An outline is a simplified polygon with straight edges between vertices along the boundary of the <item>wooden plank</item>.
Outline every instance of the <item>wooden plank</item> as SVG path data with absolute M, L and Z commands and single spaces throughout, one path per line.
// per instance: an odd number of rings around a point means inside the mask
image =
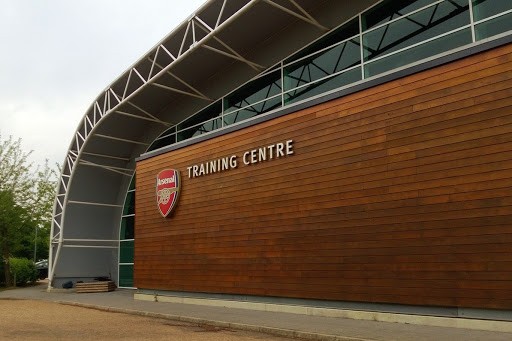
M 75 284 L 76 292 L 79 293 L 85 293 L 104 292 L 108 292 L 112 291 L 116 289 L 116 284 L 112 281 L 96 281 L 94 282 L 87 282 L 77 283 Z
M 135 284 L 140 288 L 357 301 L 505 309 L 512 309 L 512 267 L 510 222 L 512 218 L 512 161 L 510 154 L 512 138 L 512 46 L 506 46 L 341 98 L 251 127 L 137 163 L 136 203 Z M 231 155 L 288 139 L 294 139 L 295 155 L 248 166 L 241 164 L 235 169 L 189 180 L 185 167 L 218 158 Z M 179 169 L 182 174 L 182 192 L 178 206 L 171 219 L 163 219 L 156 210 L 154 180 L 159 170 L 168 167 Z

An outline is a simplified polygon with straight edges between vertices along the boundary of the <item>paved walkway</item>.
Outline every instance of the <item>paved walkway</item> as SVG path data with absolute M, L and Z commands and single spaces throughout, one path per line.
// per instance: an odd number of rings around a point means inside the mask
M 140 301 L 133 299 L 133 291 L 127 290 L 118 290 L 107 293 L 82 293 L 78 294 L 71 290 L 67 292 L 46 292 L 46 285 L 42 283 L 37 286 L 0 291 L 0 304 L 2 299 L 25 299 L 44 300 L 104 310 L 129 313 L 224 327 L 262 332 L 289 337 L 300 337 L 312 340 L 412 340 L 416 341 L 445 340 L 462 340 L 466 341 L 479 340 L 493 341 L 498 340 L 512 340 L 512 333 L 508 333 L 415 325 L 323 317 L 228 308 L 181 304 Z

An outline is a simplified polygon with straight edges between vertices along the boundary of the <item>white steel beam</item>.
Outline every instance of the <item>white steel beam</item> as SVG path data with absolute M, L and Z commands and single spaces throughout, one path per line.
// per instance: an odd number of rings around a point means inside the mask
M 100 203 L 96 202 L 84 201 L 68 200 L 68 204 L 72 204 L 89 205 L 98 206 L 113 207 L 117 207 L 121 208 L 124 206 L 122 205 L 116 204 Z
M 315 26 L 324 31 L 328 31 L 330 29 L 322 25 L 310 15 L 300 6 L 294 1 L 292 0 L 287 0 L 291 3 L 301 12 L 304 14 L 300 14 L 289 9 L 279 4 L 278 4 L 271 0 L 262 0 L 272 6 L 281 10 L 289 14 L 310 24 Z
M 194 97 L 208 101 L 210 101 L 212 100 L 208 98 L 197 94 L 181 90 L 171 87 L 154 82 L 150 84 L 152 85 L 166 90 L 167 90 L 178 93 Z
M 117 246 L 98 245 L 77 245 L 67 244 L 63 244 L 62 247 L 67 248 L 97 248 L 112 249 L 116 249 L 119 247 Z
M 187 26 L 184 34 L 182 40 L 180 48 L 178 53 L 178 57 L 179 57 L 183 54 L 182 53 L 186 39 L 187 39 L 188 33 L 191 25 L 191 21 L 190 20 L 187 24 Z
M 63 241 L 66 242 L 89 242 L 94 243 L 99 242 L 97 243 L 104 242 L 109 242 L 118 243 L 119 241 L 119 239 L 79 239 L 68 238 L 64 238 Z
M 113 159 L 125 161 L 129 161 L 130 159 L 128 158 L 115 156 L 103 154 L 95 153 L 88 152 L 82 151 L 82 154 L 87 155 L 99 157 Z
M 135 170 L 132 168 L 123 167 L 119 167 L 108 165 L 102 164 L 95 162 L 90 161 L 82 158 L 79 162 L 83 164 L 88 165 L 102 167 L 106 167 L 110 169 L 118 170 L 123 171 L 132 172 Z
M 237 52 L 227 44 L 217 37 L 215 36 L 214 31 L 210 31 L 211 29 L 209 26 L 205 25 L 204 26 L 201 20 L 199 27 L 208 34 L 206 35 L 211 35 L 211 37 L 225 48 L 228 52 L 223 51 L 213 47 L 211 47 L 203 43 L 202 46 L 206 48 L 224 55 L 235 59 L 245 63 L 255 70 L 259 72 L 265 69 L 265 67 L 249 60 L 245 58 Z
M 224 0 L 220 11 L 216 22 L 215 27 L 216 29 L 219 25 L 221 20 L 221 18 L 224 12 L 225 7 L 227 0 Z
M 160 45 L 160 46 L 173 60 L 174 61 L 178 60 L 177 59 L 164 45 Z
M 166 73 L 193 91 L 202 98 L 206 100 L 213 101 L 213 100 L 205 95 L 197 89 L 170 71 L 166 71 Z M 153 61 L 150 57 L 148 60 L 161 69 L 165 68 L 162 66 L 154 60 Z
M 204 99 L 212 101 L 212 99 L 208 97 L 198 90 L 182 79 L 173 73 L 169 71 L 167 71 L 168 74 L 190 89 L 196 93 L 204 98 Z
M 147 143 L 126 139 L 112 136 L 108 135 L 100 134 L 95 134 L 95 136 L 101 137 L 103 138 L 110 139 L 123 142 L 136 144 L 143 145 L 150 145 Z
M 80 162 L 82 165 L 95 167 L 103 169 L 123 175 L 132 177 L 134 170 L 132 169 L 124 168 L 120 167 L 116 167 L 105 165 L 95 163 L 85 160 L 82 159 Z
M 161 120 L 155 119 L 149 117 L 145 117 L 133 114 L 118 110 L 116 110 L 111 113 L 114 113 L 126 116 L 143 120 L 145 120 L 161 124 L 167 126 L 167 127 L 171 125 L 170 124 Z
M 127 101 L 128 105 L 129 104 L 140 111 L 145 114 L 149 117 L 154 119 L 158 121 L 161 121 L 158 118 L 151 114 L 150 113 L 139 106 L 138 106 L 132 102 L 131 101 Z
M 136 108 L 149 117 L 158 120 L 157 118 L 130 101 L 146 87 L 148 83 L 153 82 L 171 69 L 177 62 L 186 57 L 190 51 L 214 37 L 215 32 L 222 31 L 261 0 L 237 0 L 238 10 L 224 17 L 227 0 L 224 0 L 221 8 L 217 10 L 215 28 L 213 32 L 210 27 L 214 26 L 213 22 L 209 25 L 201 19 L 194 21 L 203 29 L 207 30 L 206 36 L 202 36 L 199 41 L 195 41 L 189 46 L 185 47 L 185 43 L 190 40 L 189 34 L 191 23 L 194 18 L 200 18 L 201 14 L 209 7 L 208 2 L 204 5 L 192 16 L 188 20 L 185 27 L 181 26 L 172 32 L 151 51 L 111 84 L 107 89 L 98 96 L 86 113 L 87 118 L 81 121 L 80 125 L 76 132 L 85 132 L 81 137 L 88 141 L 93 135 L 140 145 L 147 145 L 149 144 L 94 133 L 102 121 L 103 117 L 115 111 L 127 103 Z M 49 288 L 52 287 L 53 280 L 61 252 L 63 232 L 65 228 L 66 208 L 69 203 L 79 203 L 75 201 L 69 201 L 69 187 L 72 183 L 76 170 L 77 163 L 85 153 L 82 149 L 88 142 L 78 143 L 78 135 L 75 134 L 63 167 L 57 192 L 64 196 L 57 196 L 54 205 L 54 212 L 50 235 L 51 240 L 57 240 L 57 244 L 51 247 L 49 259 Z M 147 80 L 141 84 L 131 83 L 132 73 L 136 72 L 138 78 L 143 78 L 137 71 L 132 71 L 139 66 L 142 59 L 145 59 L 154 54 L 156 60 L 161 50 L 170 56 L 170 61 L 165 63 L 160 71 L 154 74 L 150 73 Z M 171 46 L 176 43 L 181 44 L 178 56 L 174 55 L 165 45 Z M 252 67 L 258 67 L 247 60 L 221 43 L 226 49 Z M 182 80 L 178 80 L 191 90 L 199 95 L 205 96 L 189 86 Z M 114 88 L 123 93 L 117 94 Z M 111 98 L 115 98 L 116 104 Z M 75 158 L 70 160 L 68 156 Z M 76 152 L 71 153 L 74 148 Z

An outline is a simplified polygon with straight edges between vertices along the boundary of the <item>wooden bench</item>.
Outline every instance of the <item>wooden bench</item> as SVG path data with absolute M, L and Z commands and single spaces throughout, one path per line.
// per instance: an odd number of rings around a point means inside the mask
M 103 292 L 107 292 L 114 291 L 116 288 L 114 281 L 96 281 L 94 282 L 90 282 L 76 283 L 75 288 L 76 286 L 76 292 L 79 293 L 84 293 Z

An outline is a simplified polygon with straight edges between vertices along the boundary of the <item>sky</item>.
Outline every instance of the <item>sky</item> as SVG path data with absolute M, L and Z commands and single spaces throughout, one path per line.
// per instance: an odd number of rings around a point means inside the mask
M 21 138 L 23 151 L 33 151 L 30 160 L 34 165 L 42 165 L 47 158 L 51 166 L 56 163 L 62 164 L 78 124 L 88 108 L 100 93 L 120 75 L 202 5 L 206 0 L 73 0 L 0 0 L 0 140 L 5 140 L 10 136 L 16 139 Z

